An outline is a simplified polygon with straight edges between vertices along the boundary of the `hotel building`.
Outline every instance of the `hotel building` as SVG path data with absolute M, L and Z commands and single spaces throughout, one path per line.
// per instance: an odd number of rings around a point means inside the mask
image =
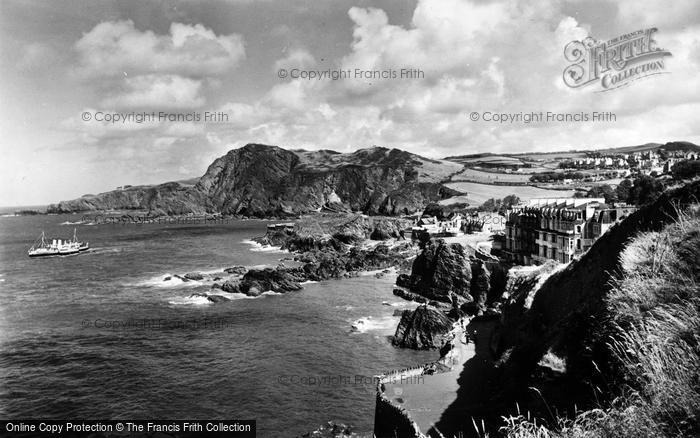
M 540 264 L 550 260 L 567 263 L 590 248 L 596 240 L 612 226 L 636 210 L 634 206 L 623 205 L 612 207 L 605 204 L 602 198 L 552 198 L 547 199 L 532 199 L 527 204 L 518 206 L 507 212 L 504 255 L 512 262 L 525 265 Z

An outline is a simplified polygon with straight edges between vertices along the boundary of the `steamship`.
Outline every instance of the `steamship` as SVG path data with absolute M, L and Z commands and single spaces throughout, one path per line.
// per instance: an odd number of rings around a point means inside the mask
M 28 251 L 28 257 L 56 256 L 73 255 L 85 251 L 89 249 L 89 242 L 79 242 L 75 228 L 73 238 L 68 240 L 56 239 L 47 239 L 43 230 L 40 237 Z

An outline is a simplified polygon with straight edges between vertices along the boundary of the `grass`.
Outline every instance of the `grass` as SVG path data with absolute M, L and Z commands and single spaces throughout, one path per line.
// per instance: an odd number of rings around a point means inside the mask
M 451 181 L 467 180 L 486 183 L 495 182 L 506 183 L 510 182 L 519 183 L 527 183 L 532 173 L 515 173 L 495 172 L 491 172 L 470 168 L 465 168 L 451 177 Z
M 478 206 L 482 204 L 490 198 L 501 199 L 506 196 L 513 194 L 524 200 L 535 198 L 563 198 L 572 197 L 575 190 L 551 190 L 543 189 L 531 186 L 507 186 L 483 184 L 467 182 L 445 183 L 447 187 L 463 192 L 467 193 L 466 197 L 469 203 L 474 206 Z
M 528 413 L 505 417 L 499 435 L 516 438 L 608 438 L 684 437 L 700 435 L 700 289 L 697 282 L 700 277 L 700 206 L 696 205 L 678 214 L 678 219 L 660 231 L 642 233 L 632 239 L 620 255 L 620 271 L 614 277 L 611 291 L 606 298 L 609 320 L 600 322 L 601 329 L 608 333 L 608 349 L 618 375 L 609 377 L 617 384 L 611 390 L 618 396 L 613 401 L 594 409 L 579 412 L 572 418 L 559 417 L 552 423 L 542 424 Z M 482 438 L 489 435 L 475 424 L 476 431 Z

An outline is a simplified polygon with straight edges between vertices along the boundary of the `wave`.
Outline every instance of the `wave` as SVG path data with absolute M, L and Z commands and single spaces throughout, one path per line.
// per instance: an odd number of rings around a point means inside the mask
M 185 281 L 182 279 L 177 277 L 172 274 L 167 273 L 167 274 L 154 277 L 141 281 L 136 284 L 137 286 L 152 287 L 162 288 L 185 287 L 192 287 L 201 286 L 205 283 L 195 280 L 189 280 Z M 169 277 L 168 281 L 166 279 Z
M 264 245 L 249 239 L 245 239 L 241 243 L 247 244 L 252 246 L 251 251 L 256 252 L 270 252 L 285 253 L 289 253 L 289 251 L 280 247 L 276 246 L 268 245 Z
M 169 304 L 174 305 L 185 305 L 204 306 L 209 305 L 213 303 L 203 296 L 190 296 L 186 297 L 180 297 L 169 300 Z
M 231 300 L 248 299 L 252 299 L 257 298 L 240 293 L 231 293 L 220 290 L 217 290 L 213 292 L 206 292 L 207 295 L 217 295 L 222 296 Z
M 415 306 L 412 302 L 404 300 L 405 301 L 398 301 L 392 302 L 386 301 L 382 301 L 382 304 L 386 306 L 397 307 L 406 307 Z
M 90 221 L 86 221 L 80 220 L 78 221 L 73 222 L 69 221 L 65 221 L 59 224 L 60 225 L 87 225 L 92 223 Z
M 370 276 L 382 273 L 389 276 L 398 274 L 397 273 L 397 271 L 395 267 L 389 267 L 391 268 L 373 270 L 361 271 L 357 274 L 360 276 Z M 389 272 L 384 272 L 384 271 L 388 271 Z
M 366 333 L 372 331 L 390 331 L 394 329 L 398 318 L 390 315 L 391 316 L 383 316 L 376 318 L 369 316 L 361 318 L 352 322 L 351 325 L 352 331 L 360 333 Z

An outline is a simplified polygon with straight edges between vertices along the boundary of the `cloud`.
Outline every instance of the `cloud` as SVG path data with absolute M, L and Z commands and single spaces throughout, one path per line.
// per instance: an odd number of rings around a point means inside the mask
M 405 79 L 377 80 L 373 78 L 314 81 L 298 79 L 275 85 L 256 103 L 245 107 L 244 123 L 233 125 L 217 134 L 217 141 L 236 145 L 241 138 L 276 144 L 345 150 L 377 144 L 405 148 L 417 153 L 439 156 L 487 150 L 507 151 L 543 150 L 615 146 L 666 140 L 675 133 L 692 141 L 700 138 L 700 133 L 692 121 L 700 100 L 700 80 L 697 73 L 700 33 L 698 26 L 682 26 L 688 17 L 676 14 L 666 31 L 659 29 L 660 44 L 675 54 L 668 62 L 672 74 L 640 81 L 627 89 L 604 93 L 568 88 L 561 80 L 566 63 L 562 50 L 569 41 L 586 38 L 593 23 L 579 20 L 565 12 L 561 3 L 548 0 L 530 3 L 508 1 L 419 0 L 409 26 L 392 25 L 385 11 L 375 8 L 350 7 L 348 14 L 353 23 L 352 40 L 348 53 L 339 60 L 339 68 L 353 71 L 357 68 L 372 71 L 411 67 L 423 70 L 425 79 Z M 499 124 L 471 121 L 468 116 L 471 111 L 513 112 L 548 111 L 559 113 L 589 111 L 613 111 L 618 119 L 606 125 L 559 123 L 521 124 Z M 624 23 L 620 34 L 645 26 L 630 24 L 630 3 L 621 4 L 611 22 Z M 594 17 L 599 4 L 589 0 L 576 2 L 576 7 Z M 278 67 L 292 61 L 289 54 L 273 64 Z M 665 8 L 655 4 L 651 15 L 660 16 Z M 683 3 L 687 14 L 695 8 L 689 3 Z M 229 104 L 240 110 L 243 102 Z
M 150 75 L 124 78 L 124 85 L 117 94 L 107 97 L 102 100 L 103 107 L 112 108 L 119 110 L 127 109 L 132 110 L 137 109 L 146 110 L 150 109 L 159 110 L 186 109 L 201 107 L 206 101 L 200 94 L 202 86 L 202 81 L 174 75 Z
M 316 66 L 316 60 L 306 49 L 300 48 L 295 48 L 288 50 L 285 57 L 276 61 L 273 69 L 276 71 L 282 68 L 289 70 L 296 68 L 299 69 L 308 69 Z
M 158 35 L 149 30 L 140 32 L 131 20 L 102 22 L 86 33 L 74 46 L 79 56 L 79 70 L 82 75 L 89 77 L 111 77 L 123 75 L 126 71 L 128 75 L 156 73 L 174 74 L 183 76 L 198 77 L 223 74 L 235 68 L 245 57 L 243 38 L 239 35 L 235 34 L 217 36 L 214 32 L 200 24 L 192 25 L 171 23 L 169 35 Z

